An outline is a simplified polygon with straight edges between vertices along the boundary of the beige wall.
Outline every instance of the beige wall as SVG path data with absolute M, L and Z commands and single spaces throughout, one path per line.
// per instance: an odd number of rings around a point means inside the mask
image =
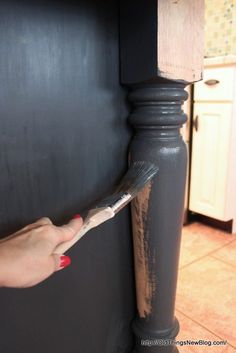
M 232 54 L 236 54 L 236 0 L 205 0 L 205 57 L 211 57 Z

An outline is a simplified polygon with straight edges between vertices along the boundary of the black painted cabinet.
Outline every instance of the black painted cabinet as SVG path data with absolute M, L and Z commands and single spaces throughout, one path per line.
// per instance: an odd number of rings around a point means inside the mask
M 132 203 L 133 254 L 130 208 L 126 207 L 117 217 L 87 234 L 70 252 L 73 265 L 36 287 L 22 290 L 0 288 L 0 353 L 178 353 L 174 344 L 160 346 L 159 339 L 172 340 L 178 335 L 179 325 L 174 315 L 186 172 L 186 149 L 179 131 L 186 119 L 181 107 L 187 96 L 183 87 L 202 78 L 204 1 L 140 0 L 83 0 L 71 1 L 36 0 L 0 1 L 0 237 L 5 236 L 42 216 L 48 216 L 57 224 L 62 224 L 75 214 L 87 208 L 117 183 L 127 169 L 129 161 L 147 161 L 158 165 L 160 171 Z
M 119 16 L 118 2 L 109 0 L 91 1 L 9 1 L 0 1 L 0 232 L 3 237 L 39 217 L 49 216 L 56 224 L 60 224 L 90 205 L 93 201 L 102 196 L 119 180 L 127 167 L 127 154 L 131 133 L 127 124 L 128 108 L 126 104 L 126 92 L 119 82 Z M 69 253 L 72 259 L 72 265 L 38 286 L 30 289 L 0 289 L 0 353 L 127 353 L 131 351 L 132 339 L 130 323 L 134 317 L 135 296 L 134 289 L 130 215 L 127 207 L 114 219 L 87 234 Z

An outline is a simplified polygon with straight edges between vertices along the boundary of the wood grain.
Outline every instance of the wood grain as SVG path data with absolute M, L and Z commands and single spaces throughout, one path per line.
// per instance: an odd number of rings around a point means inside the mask
M 133 234 L 134 254 L 135 268 L 136 290 L 137 306 L 140 318 L 144 318 L 151 314 L 152 306 L 152 299 L 156 288 L 156 282 L 152 272 L 150 269 L 149 262 L 148 254 L 149 254 L 146 224 L 148 215 L 149 200 L 150 196 L 151 188 L 152 184 L 150 182 L 137 196 L 132 203 L 132 214 Z
M 158 30 L 157 62 L 158 72 L 161 77 L 174 80 L 182 80 L 190 82 L 200 80 L 202 77 L 204 49 L 203 38 L 204 14 L 204 0 L 193 1 L 185 0 L 158 0 Z

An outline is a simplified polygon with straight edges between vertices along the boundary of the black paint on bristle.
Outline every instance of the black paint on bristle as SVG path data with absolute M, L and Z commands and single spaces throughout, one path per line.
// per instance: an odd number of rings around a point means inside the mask
M 123 207 L 134 198 L 137 194 L 155 175 L 158 171 L 159 168 L 154 164 L 149 162 L 143 161 L 138 161 L 133 163 L 132 163 L 124 177 L 122 179 L 119 185 L 115 189 L 113 193 L 102 200 L 96 204 L 96 208 L 105 207 L 107 206 L 112 207 L 123 198 L 128 194 L 132 197 L 126 202 L 124 202 Z
M 132 164 L 119 185 L 116 190 L 117 193 L 122 192 L 128 193 L 132 195 L 133 196 L 137 194 L 147 183 L 147 182 L 153 178 L 158 171 L 159 168 L 154 164 L 146 161 L 137 161 Z

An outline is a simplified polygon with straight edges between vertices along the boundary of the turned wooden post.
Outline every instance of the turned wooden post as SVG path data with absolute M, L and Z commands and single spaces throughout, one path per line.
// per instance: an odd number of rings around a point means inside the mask
M 187 118 L 181 111 L 181 104 L 187 96 L 183 84 L 168 85 L 158 84 L 144 84 L 131 91 L 129 98 L 134 106 L 134 110 L 128 119 L 136 131 L 130 147 L 130 161 L 143 160 L 148 160 L 156 163 L 159 167 L 158 175 L 135 200 L 132 205 L 132 215 L 136 287 L 136 291 L 138 315 L 133 324 L 136 341 L 136 352 L 171 352 L 170 347 L 157 347 L 157 339 L 174 339 L 178 331 L 178 322 L 174 316 L 174 306 L 181 232 L 187 158 L 186 147 L 178 130 Z
M 180 107 L 188 96 L 184 89 L 187 84 L 201 79 L 203 58 L 203 1 L 187 1 L 155 0 L 145 1 L 121 0 L 120 44 L 121 48 L 121 82 L 131 89 L 127 98 L 131 104 L 131 112 L 129 120 L 135 131 L 130 147 L 129 161 L 146 160 L 156 163 L 159 167 L 159 171 L 157 175 L 132 203 L 132 216 L 137 308 L 137 315 L 133 323 L 133 329 L 135 336 L 135 345 L 133 353 L 167 353 L 178 352 L 177 348 L 170 341 L 175 339 L 179 329 L 178 321 L 174 315 L 179 255 L 183 212 L 187 157 L 186 147 L 180 134 L 180 128 L 187 118 Z

